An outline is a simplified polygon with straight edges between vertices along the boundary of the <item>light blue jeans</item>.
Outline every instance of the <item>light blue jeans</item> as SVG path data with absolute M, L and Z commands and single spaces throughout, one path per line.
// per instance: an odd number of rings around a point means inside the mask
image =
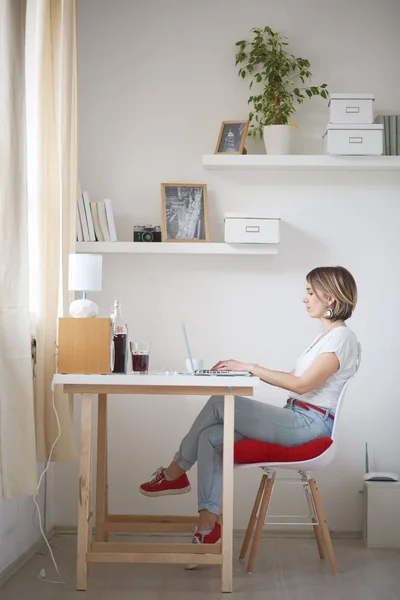
M 334 420 L 328 418 L 329 410 L 324 414 L 312 409 L 308 410 L 293 405 L 289 399 L 285 407 L 277 407 L 240 396 L 235 396 L 235 441 L 247 438 L 278 444 L 289 447 L 296 446 L 320 437 L 330 437 Z M 195 420 L 187 435 L 183 439 L 173 460 L 186 472 L 198 461 L 198 510 L 206 510 L 219 515 L 222 495 L 222 465 L 224 402 L 224 396 L 211 396 Z

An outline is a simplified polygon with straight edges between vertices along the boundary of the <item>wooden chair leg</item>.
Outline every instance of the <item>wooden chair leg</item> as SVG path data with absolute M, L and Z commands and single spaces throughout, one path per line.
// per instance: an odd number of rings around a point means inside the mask
M 326 521 L 325 514 L 323 508 L 321 499 L 317 485 L 315 479 L 310 479 L 309 481 L 310 487 L 320 526 L 328 555 L 332 569 L 334 574 L 338 573 L 338 567 L 329 531 Z
M 323 560 L 326 558 L 325 553 L 325 548 L 324 550 L 322 531 L 317 519 L 314 517 L 312 517 L 312 522 L 314 523 L 313 528 L 314 534 L 318 549 L 320 559 Z
M 262 531 L 266 516 L 271 495 L 276 476 L 276 472 L 274 472 L 268 478 L 263 495 L 254 535 L 251 547 L 249 559 L 246 570 L 249 574 L 252 572 L 261 536 Z
M 306 473 L 300 472 L 304 486 L 304 489 L 306 497 L 310 512 L 310 516 L 313 523 L 314 524 L 313 529 L 314 534 L 318 549 L 320 559 L 323 560 L 325 559 L 325 551 L 323 543 L 323 538 L 321 528 L 318 520 L 315 515 L 315 508 L 311 492 L 309 483 L 309 479 Z
M 266 474 L 263 474 L 255 500 L 249 521 L 240 553 L 239 558 L 241 560 L 245 558 L 249 545 L 251 538 L 253 534 L 257 519 L 257 515 L 268 477 Z

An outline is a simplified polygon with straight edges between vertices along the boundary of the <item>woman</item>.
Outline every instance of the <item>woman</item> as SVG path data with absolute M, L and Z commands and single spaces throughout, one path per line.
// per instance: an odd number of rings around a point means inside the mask
M 306 278 L 306 294 L 303 301 L 310 316 L 321 320 L 322 331 L 298 359 L 294 370 L 289 373 L 271 370 L 255 364 L 248 364 L 233 360 L 220 361 L 212 368 L 216 370 L 246 370 L 266 383 L 289 391 L 289 398 L 285 407 L 281 408 L 243 397 L 235 397 L 235 441 L 246 438 L 288 446 L 296 446 L 321 437 L 327 437 L 331 435 L 337 402 L 345 382 L 355 373 L 359 357 L 359 345 L 355 335 L 344 323 L 352 314 L 357 302 L 357 287 L 353 277 L 344 267 L 320 267 L 311 271 Z M 191 488 L 186 472 L 198 461 L 198 500 L 199 520 L 193 541 L 200 543 L 215 543 L 220 539 L 221 529 L 218 519 L 220 509 L 222 489 L 222 455 L 224 397 L 212 396 L 201 411 L 187 434 L 182 441 L 174 459 L 166 469 L 160 467 L 151 480 L 140 486 L 140 493 L 149 496 L 157 496 L 187 493 Z

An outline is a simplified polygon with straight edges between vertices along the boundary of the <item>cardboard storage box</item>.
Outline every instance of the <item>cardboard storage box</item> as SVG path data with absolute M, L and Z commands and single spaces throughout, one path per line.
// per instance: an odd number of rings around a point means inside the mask
M 272 218 L 263 218 L 225 217 L 225 242 L 230 243 L 262 243 L 266 244 L 271 243 L 275 244 L 279 242 L 279 223 L 280 219 Z
M 330 122 L 334 124 L 339 124 L 362 123 L 366 124 L 374 122 L 373 106 L 374 96 L 373 94 L 331 94 L 329 103 L 330 111 Z
M 367 124 L 359 125 L 355 124 L 349 125 L 329 124 L 324 137 L 324 148 L 326 154 L 335 155 L 382 155 L 383 151 L 383 125 L 375 124 Z

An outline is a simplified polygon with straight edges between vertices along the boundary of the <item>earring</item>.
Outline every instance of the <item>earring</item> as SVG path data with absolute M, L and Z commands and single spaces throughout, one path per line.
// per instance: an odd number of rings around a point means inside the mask
M 326 318 L 332 318 L 333 314 L 333 311 L 330 309 L 328 309 L 325 315 Z

